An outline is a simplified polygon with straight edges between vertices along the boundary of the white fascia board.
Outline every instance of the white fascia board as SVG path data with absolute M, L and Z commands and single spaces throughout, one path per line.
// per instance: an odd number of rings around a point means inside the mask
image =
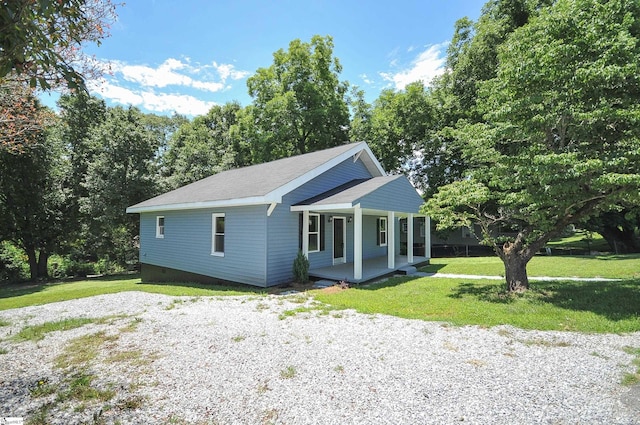
M 251 197 L 247 198 L 212 201 L 171 204 L 152 206 L 130 207 L 126 209 L 126 213 L 134 213 L 157 212 L 164 211 L 187 210 L 196 209 L 219 208 L 268 204 L 277 203 L 281 203 L 282 199 L 274 199 L 268 196 L 262 197 Z
M 370 172 L 375 175 L 375 171 L 379 172 L 379 176 L 385 176 L 386 172 L 371 150 L 366 142 L 363 142 L 364 145 L 363 148 L 366 151 L 371 162 L 371 164 L 367 164 L 367 161 L 363 159 L 364 164 L 365 164 Z
M 351 203 L 344 203 L 342 204 L 338 204 L 316 205 L 299 205 L 291 206 L 290 210 L 293 212 L 306 211 L 304 210 L 313 211 L 327 211 L 334 210 L 353 209 L 354 205 Z

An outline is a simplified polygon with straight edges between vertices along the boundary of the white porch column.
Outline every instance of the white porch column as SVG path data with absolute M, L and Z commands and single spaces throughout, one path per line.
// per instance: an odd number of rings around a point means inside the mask
M 387 221 L 387 239 L 388 261 L 388 269 L 395 269 L 395 212 L 389 210 Z
M 429 216 L 425 216 L 425 242 L 424 240 L 425 246 L 425 257 L 429 259 L 431 258 L 431 239 L 430 228 L 431 230 L 430 222 L 430 218 Z
M 414 216 L 411 212 L 407 218 L 407 260 L 409 264 L 413 263 L 414 259 L 413 244 L 414 246 Z
M 303 213 L 302 234 L 302 251 L 305 256 L 308 260 L 309 254 L 309 211 L 304 209 Z
M 362 227 L 363 223 L 362 216 L 362 210 L 358 204 L 354 209 L 354 279 L 358 280 L 362 279 Z

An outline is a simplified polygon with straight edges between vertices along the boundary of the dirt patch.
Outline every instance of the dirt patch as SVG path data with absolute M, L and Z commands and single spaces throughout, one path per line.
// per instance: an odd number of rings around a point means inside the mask
M 321 292 L 331 294 L 343 291 L 347 289 L 348 288 L 342 288 L 342 287 L 338 285 L 335 285 L 333 286 L 322 289 L 321 288 Z

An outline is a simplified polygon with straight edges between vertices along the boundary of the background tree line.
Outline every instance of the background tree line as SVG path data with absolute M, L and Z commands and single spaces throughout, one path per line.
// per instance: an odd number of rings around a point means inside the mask
M 39 105 L 30 78 L 20 78 L 16 69 L 8 69 L 0 82 L 0 240 L 0 279 L 20 279 L 17 257 L 27 258 L 30 279 L 70 273 L 122 270 L 137 261 L 138 218 L 124 213 L 127 206 L 218 172 L 365 139 L 388 172 L 405 174 L 429 201 L 426 209 L 445 228 L 481 222 L 484 234 L 477 235 L 507 262 L 513 252 L 526 276 L 527 254 L 571 223 L 601 233 L 617 252 L 639 252 L 638 164 L 640 37 L 640 10 L 634 0 L 490 0 L 476 23 L 462 17 L 455 25 L 444 74 L 430 82 L 417 81 L 400 90 L 385 89 L 371 105 L 362 90 L 340 79 L 341 63 L 334 55 L 332 37 L 315 36 L 308 42 L 296 40 L 274 54 L 271 66 L 258 69 L 246 84 L 253 101 L 245 107 L 236 102 L 215 106 L 205 115 L 192 118 L 146 114 L 134 107 L 112 107 L 78 89 L 61 96 L 56 114 Z M 506 228 L 516 239 L 500 240 Z M 575 69 L 575 57 L 582 57 L 581 68 Z

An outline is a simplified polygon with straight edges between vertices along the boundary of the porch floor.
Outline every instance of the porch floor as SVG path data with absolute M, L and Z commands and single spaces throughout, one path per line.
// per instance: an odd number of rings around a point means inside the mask
M 352 283 L 362 283 L 394 272 L 404 267 L 421 263 L 425 263 L 430 259 L 420 256 L 414 256 L 414 261 L 410 264 L 406 256 L 396 256 L 394 269 L 387 268 L 387 256 L 382 256 L 368 259 L 363 259 L 362 270 L 362 279 L 354 279 L 354 266 L 353 262 L 339 264 L 332 266 L 310 269 L 309 274 L 310 277 L 324 279 L 339 281 L 345 279 Z

